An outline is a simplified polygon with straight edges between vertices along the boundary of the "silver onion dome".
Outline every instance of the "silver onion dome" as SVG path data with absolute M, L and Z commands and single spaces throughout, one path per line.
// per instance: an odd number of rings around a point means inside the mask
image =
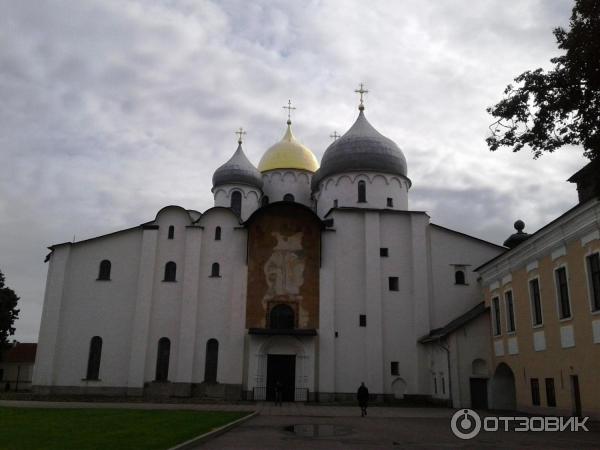
M 313 190 L 317 189 L 320 181 L 328 176 L 347 172 L 370 171 L 407 176 L 407 165 L 405 157 L 401 150 L 393 141 L 379 133 L 367 120 L 364 113 L 364 108 L 359 108 L 360 112 L 355 122 L 347 132 L 328 147 L 323 156 L 320 168 L 313 178 Z
M 242 184 L 257 187 L 262 190 L 263 183 L 261 174 L 258 170 L 248 159 L 243 150 L 240 142 L 237 149 L 229 160 L 215 171 L 212 178 L 213 188 L 225 184 Z

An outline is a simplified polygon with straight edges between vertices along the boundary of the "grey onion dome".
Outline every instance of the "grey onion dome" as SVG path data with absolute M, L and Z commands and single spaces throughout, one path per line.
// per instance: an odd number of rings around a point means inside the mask
M 314 175 L 312 184 L 313 190 L 316 190 L 321 180 L 328 176 L 347 172 L 370 171 L 407 176 L 407 165 L 405 157 L 397 144 L 377 131 L 367 120 L 361 108 L 360 112 L 354 124 L 345 134 L 330 145 L 323 155 L 320 168 Z
M 253 186 L 262 189 L 263 183 L 261 174 L 255 166 L 249 161 L 244 152 L 240 142 L 237 149 L 229 160 L 215 171 L 212 178 L 213 188 L 220 185 L 229 184 L 241 184 Z

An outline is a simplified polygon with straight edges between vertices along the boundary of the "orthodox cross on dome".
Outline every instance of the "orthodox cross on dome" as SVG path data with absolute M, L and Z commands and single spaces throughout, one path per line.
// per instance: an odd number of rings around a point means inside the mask
M 296 109 L 296 107 L 292 107 L 291 100 L 288 100 L 288 105 L 281 108 L 289 110 L 288 111 L 288 119 L 287 124 L 290 125 L 291 123 L 291 111 Z
M 363 98 L 363 94 L 365 94 L 369 92 L 368 90 L 364 89 L 364 86 L 362 82 L 361 81 L 359 89 L 358 89 L 353 92 L 361 94 L 360 95 L 360 99 L 359 110 L 364 110 Z
M 235 132 L 236 135 L 238 135 L 238 144 L 242 145 L 242 136 L 246 135 L 247 134 L 246 131 L 245 132 L 241 126 L 238 131 Z
M 342 137 L 336 132 L 338 131 L 334 131 L 330 136 L 334 141 L 338 139 L 340 137 Z

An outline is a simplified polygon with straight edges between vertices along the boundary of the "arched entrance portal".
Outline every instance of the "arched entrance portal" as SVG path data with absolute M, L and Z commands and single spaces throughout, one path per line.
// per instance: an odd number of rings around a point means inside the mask
M 271 401 L 275 400 L 277 384 L 282 388 L 282 401 L 307 400 L 307 380 L 308 370 L 305 346 L 299 337 L 279 335 L 269 337 L 260 347 L 258 357 L 258 380 L 262 380 L 264 388 L 264 400 Z M 261 384 L 259 381 L 259 389 Z
M 496 410 L 516 410 L 516 401 L 515 378 L 513 372 L 509 366 L 504 363 L 500 363 L 497 367 L 490 383 L 490 408 Z

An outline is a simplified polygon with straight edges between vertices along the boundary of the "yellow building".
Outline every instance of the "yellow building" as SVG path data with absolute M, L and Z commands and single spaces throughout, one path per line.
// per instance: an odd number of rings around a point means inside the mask
M 481 278 L 485 303 L 490 309 L 490 330 L 492 337 L 492 360 L 494 371 L 488 387 L 490 409 L 510 409 L 547 415 L 581 415 L 600 419 L 600 285 L 600 198 L 598 191 L 598 163 L 591 163 L 570 179 L 578 184 L 580 203 L 530 236 L 522 232 L 522 222 L 514 224 L 518 231 L 504 244 L 513 248 L 476 269 Z M 589 189 L 591 183 L 595 188 Z

